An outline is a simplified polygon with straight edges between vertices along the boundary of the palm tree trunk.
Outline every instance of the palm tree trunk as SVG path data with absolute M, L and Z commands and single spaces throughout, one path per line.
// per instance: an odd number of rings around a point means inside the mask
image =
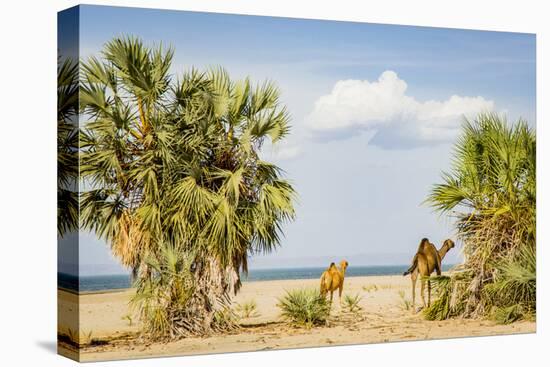
M 232 297 L 240 287 L 240 275 L 233 267 L 222 267 L 219 261 L 213 257 L 203 257 L 201 261 L 195 263 L 193 293 L 191 298 L 184 309 L 174 315 L 173 324 L 175 331 L 175 336 L 183 336 L 208 335 L 212 333 L 235 329 L 237 325 L 235 316 L 230 308 Z

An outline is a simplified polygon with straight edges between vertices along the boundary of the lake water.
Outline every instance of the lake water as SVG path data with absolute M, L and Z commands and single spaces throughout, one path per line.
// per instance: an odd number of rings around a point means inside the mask
M 131 288 L 131 279 L 129 275 L 117 275 L 77 276 L 62 273 L 58 273 L 58 287 L 71 290 L 83 292 L 96 291 L 107 291 L 111 290 Z M 296 279 L 315 279 L 320 277 L 326 267 L 306 267 L 304 268 L 255 269 L 249 271 L 248 277 L 242 274 L 242 282 L 253 281 L 275 280 Z M 352 266 L 347 269 L 346 276 L 350 277 L 357 276 L 398 275 L 402 274 L 410 265 L 385 265 L 383 266 Z M 443 271 L 450 269 L 453 265 L 443 265 Z

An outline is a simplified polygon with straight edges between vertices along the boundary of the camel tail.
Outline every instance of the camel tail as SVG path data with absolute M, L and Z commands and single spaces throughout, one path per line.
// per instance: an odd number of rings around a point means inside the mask
M 416 269 L 417 265 L 417 256 L 416 254 L 411 265 L 403 274 L 403 276 L 405 276 L 411 273 Z

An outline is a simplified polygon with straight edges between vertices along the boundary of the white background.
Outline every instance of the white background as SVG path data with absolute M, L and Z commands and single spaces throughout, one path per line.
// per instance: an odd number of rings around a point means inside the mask
M 56 11 L 78 4 L 74 1 L 3 1 L 0 6 L 0 95 L 0 339 L 0 365 L 64 366 L 76 364 L 55 354 L 56 324 L 56 75 L 57 58 L 56 37 Z M 538 169 L 538 307 L 537 334 L 530 335 L 472 338 L 422 342 L 411 342 L 341 347 L 140 360 L 113 363 L 118 366 L 255 366 L 334 365 L 389 366 L 430 365 L 459 366 L 472 365 L 503 366 L 548 365 L 550 333 L 548 283 L 550 273 L 548 243 L 548 196 L 549 112 L 550 27 L 544 1 L 461 1 L 388 0 L 372 2 L 363 1 L 247 0 L 135 1 L 85 1 L 91 4 L 119 5 L 339 20 L 497 30 L 537 33 L 537 103 Z

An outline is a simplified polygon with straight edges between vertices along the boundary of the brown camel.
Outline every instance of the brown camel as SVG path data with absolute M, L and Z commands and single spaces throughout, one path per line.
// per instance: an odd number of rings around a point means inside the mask
M 338 269 L 334 263 L 331 263 L 328 269 L 324 271 L 321 277 L 320 288 L 321 296 L 326 297 L 327 293 L 330 292 L 330 303 L 332 304 L 333 297 L 333 293 L 337 288 L 339 292 L 339 299 L 341 304 L 345 273 L 349 263 L 345 260 L 340 261 L 340 269 Z
M 420 243 L 418 250 L 413 259 L 411 267 L 402 275 L 411 274 L 412 286 L 412 312 L 415 313 L 415 289 L 416 281 L 419 274 L 421 277 L 421 296 L 424 308 L 426 304 L 424 293 L 425 286 L 427 282 L 428 294 L 428 308 L 431 303 L 431 285 L 429 279 L 429 277 L 435 270 L 438 276 L 441 275 L 441 263 L 447 252 L 455 246 L 454 242 L 450 239 L 445 240 L 443 244 L 439 250 L 437 250 L 433 243 L 429 242 L 428 238 L 423 238 Z

